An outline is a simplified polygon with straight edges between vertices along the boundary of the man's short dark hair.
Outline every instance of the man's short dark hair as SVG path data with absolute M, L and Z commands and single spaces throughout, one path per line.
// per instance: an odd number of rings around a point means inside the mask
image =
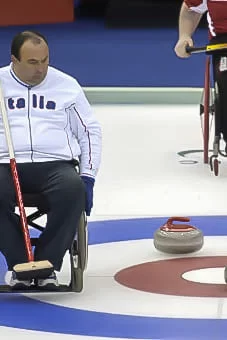
M 45 36 L 38 32 L 32 31 L 25 31 L 18 33 L 13 39 L 11 45 L 11 54 L 19 60 L 20 60 L 20 51 L 22 46 L 27 40 L 31 40 L 34 44 L 40 44 L 43 40 L 48 46 L 48 42 Z

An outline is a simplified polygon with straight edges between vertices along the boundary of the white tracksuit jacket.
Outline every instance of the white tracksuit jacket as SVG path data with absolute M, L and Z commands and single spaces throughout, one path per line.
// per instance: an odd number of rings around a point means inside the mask
M 11 65 L 0 68 L 0 80 L 2 85 L 15 155 L 15 158 L 18 163 L 27 162 L 41 162 L 57 160 L 64 160 L 79 159 L 81 175 L 86 175 L 92 177 L 96 176 L 100 164 L 101 156 L 101 128 L 94 115 L 81 87 L 75 79 L 68 75 L 54 68 L 49 66 L 47 75 L 43 82 L 35 86 L 29 86 L 18 79 L 12 69 Z M 9 163 L 9 158 L 8 148 L 3 123 L 2 117 L 0 114 L 0 163 Z

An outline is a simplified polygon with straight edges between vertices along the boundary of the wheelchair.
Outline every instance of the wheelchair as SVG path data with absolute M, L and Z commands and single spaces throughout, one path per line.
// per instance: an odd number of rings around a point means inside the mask
M 83 289 L 83 275 L 85 270 L 87 266 L 88 250 L 88 242 L 87 221 L 86 214 L 83 212 L 80 218 L 77 228 L 76 235 L 69 250 L 70 264 L 70 271 L 71 277 L 69 285 L 64 285 L 60 284 L 56 289 L 57 292 L 81 292 Z M 41 232 L 46 228 L 34 221 L 37 219 L 47 214 L 48 210 L 48 205 L 44 197 L 40 194 L 23 194 L 23 202 L 25 208 L 35 208 L 37 210 L 27 216 L 27 222 L 29 226 Z M 26 289 L 26 291 L 16 290 L 7 285 L 0 285 L 0 293 L 15 292 L 19 293 L 24 292 L 28 293 L 31 292 L 36 292 L 41 291 L 36 288 Z M 37 243 L 38 237 L 31 237 L 31 243 L 34 247 Z
M 221 136 L 221 125 L 220 121 L 221 119 L 219 110 L 216 109 L 219 103 L 218 92 L 216 81 L 214 66 L 214 55 L 210 55 L 206 57 L 205 73 L 204 86 L 202 98 L 200 105 L 200 117 L 204 116 L 203 117 L 202 129 L 203 131 L 203 149 L 204 163 L 210 165 L 210 169 L 214 172 L 215 176 L 218 176 L 219 172 L 219 164 L 221 163 L 217 156 L 227 157 L 227 154 L 220 148 Z M 213 148 L 209 151 L 209 144 L 210 132 L 213 119 L 214 119 L 214 131 Z M 209 158 L 209 152 L 212 152 L 212 154 Z M 212 85 L 211 78 L 213 78 L 213 83 Z

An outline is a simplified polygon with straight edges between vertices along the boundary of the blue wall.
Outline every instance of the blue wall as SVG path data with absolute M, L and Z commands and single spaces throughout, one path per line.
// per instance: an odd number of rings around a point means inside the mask
M 0 42 L 1 46 L 0 61 L 0 66 L 8 64 L 10 56 L 10 43 L 13 35 L 22 30 L 27 29 L 31 29 L 38 30 L 47 36 L 51 51 L 51 64 L 76 77 L 82 86 L 102 86 L 175 87 L 188 86 L 192 87 L 203 86 L 204 68 L 205 55 L 193 55 L 190 59 L 182 60 L 176 57 L 173 50 L 177 37 L 177 29 L 142 29 L 138 30 L 132 29 L 121 30 L 107 29 L 102 21 L 90 20 L 79 20 L 70 24 L 45 25 L 21 27 L 0 27 Z M 195 36 L 195 41 L 196 45 L 204 45 L 207 40 L 207 34 L 206 30 L 198 30 Z

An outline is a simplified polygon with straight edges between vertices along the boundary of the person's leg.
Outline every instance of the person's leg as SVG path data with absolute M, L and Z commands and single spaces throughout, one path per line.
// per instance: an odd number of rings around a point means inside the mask
M 215 89 L 216 93 L 215 103 L 216 119 L 216 124 L 215 128 L 216 130 L 216 134 L 221 133 L 226 144 L 227 142 L 227 56 L 218 56 L 218 55 L 214 57 L 214 69 L 215 77 L 217 85 Z
M 49 164 L 48 167 L 44 166 L 42 171 L 46 172 L 45 179 L 42 184 L 41 191 L 47 200 L 49 209 L 47 216 L 47 222 L 46 227 L 40 236 L 35 251 L 35 260 L 49 260 L 53 265 L 55 270 L 60 271 L 65 253 L 70 247 L 75 236 L 78 222 L 81 215 L 85 207 L 85 190 L 84 185 L 79 175 L 76 171 L 73 164 L 64 162 L 54 162 L 53 164 Z
M 14 187 L 11 173 L 10 166 L 5 164 L 0 164 L 0 250 L 3 254 L 5 256 L 8 267 L 8 270 L 12 270 L 14 265 L 21 263 L 27 262 L 27 257 L 25 249 L 24 240 L 19 217 L 14 213 L 15 209 L 16 201 L 15 191 Z
M 212 57 L 213 59 L 213 76 L 216 81 L 215 92 L 216 92 L 215 105 L 215 135 L 222 135 L 223 138 L 226 144 L 227 142 L 227 53 L 224 49 L 223 51 L 213 53 Z M 213 37 L 210 42 L 212 44 L 217 44 L 226 43 L 227 39 L 227 34 L 224 34 Z M 227 147 L 226 150 L 227 152 Z
M 9 164 L 0 164 L 0 231 L 0 250 L 5 257 L 9 272 L 13 270 L 14 265 L 27 262 L 27 256 L 25 248 L 25 244 L 19 217 L 15 212 L 16 198 L 14 186 L 10 168 Z M 10 286 L 15 289 L 23 289 L 31 285 L 31 280 L 18 280 L 14 272 L 12 275 L 10 282 Z

